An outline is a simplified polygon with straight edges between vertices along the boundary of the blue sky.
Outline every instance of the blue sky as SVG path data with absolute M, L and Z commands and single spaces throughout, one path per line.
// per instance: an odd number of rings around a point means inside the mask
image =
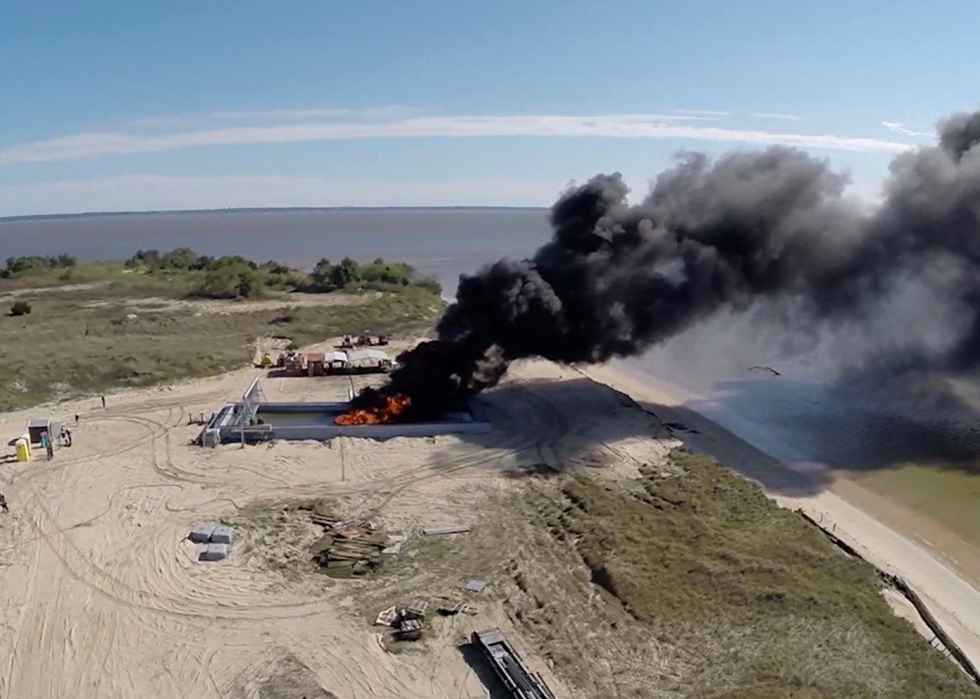
M 892 158 L 906 148 L 931 142 L 935 122 L 950 112 L 977 109 L 980 98 L 975 72 L 980 62 L 980 2 L 947 0 L 938 8 L 923 1 L 761 0 L 618 1 L 540 0 L 479 2 L 423 0 L 171 2 L 7 0 L 0 10 L 0 216 L 81 211 L 322 205 L 548 205 L 568 181 L 620 170 L 639 194 L 679 149 L 697 149 L 713 154 L 783 142 L 802 147 L 852 173 L 857 194 L 874 196 Z

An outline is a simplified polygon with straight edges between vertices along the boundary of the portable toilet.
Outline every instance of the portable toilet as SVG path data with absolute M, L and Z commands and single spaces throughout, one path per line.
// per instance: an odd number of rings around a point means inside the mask
M 30 460 L 30 449 L 27 441 L 23 438 L 18 438 L 15 443 L 17 462 L 25 462 Z
M 32 455 L 32 444 L 31 437 L 29 433 L 25 433 L 19 438 L 25 442 L 27 447 L 27 452 L 28 460 Z

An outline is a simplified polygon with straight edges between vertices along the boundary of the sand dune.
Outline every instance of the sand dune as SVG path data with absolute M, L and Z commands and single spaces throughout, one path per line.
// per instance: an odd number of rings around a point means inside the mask
M 968 580 L 953 562 L 947 561 L 942 551 L 926 541 L 916 541 L 912 533 L 921 527 L 921 518 L 862 489 L 853 482 L 841 479 L 828 489 L 806 497 L 790 497 L 771 490 L 771 497 L 783 507 L 803 510 L 852 545 L 867 560 L 883 570 L 904 577 L 921 596 L 947 631 L 976 665 L 980 666 L 980 591 L 975 580 Z M 656 405 L 658 417 L 667 423 L 674 421 L 695 429 L 678 433 L 690 447 L 713 456 L 726 465 L 764 484 L 793 485 L 798 482 L 816 478 L 817 470 L 805 467 L 791 467 L 754 448 L 722 427 L 684 408 L 668 384 L 640 381 L 611 367 L 595 367 L 582 373 L 624 392 L 642 404 Z

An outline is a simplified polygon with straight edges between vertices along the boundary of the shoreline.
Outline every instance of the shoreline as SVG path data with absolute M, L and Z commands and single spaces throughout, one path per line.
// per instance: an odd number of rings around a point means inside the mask
M 698 397 L 657 378 L 606 364 L 576 369 L 583 376 L 626 394 L 662 422 L 681 424 L 696 431 L 678 429 L 674 435 L 693 450 L 711 455 L 728 468 L 759 483 L 768 496 L 781 506 L 790 509 L 800 509 L 854 547 L 865 559 L 880 569 L 906 579 L 925 601 L 944 628 L 975 665 L 980 663 L 980 590 L 977 585 L 980 567 L 960 551 L 954 556 L 944 544 L 951 538 L 959 539 L 922 516 L 865 489 L 853 480 L 831 473 L 832 479 L 811 494 L 792 495 L 779 492 L 803 485 L 813 486 L 814 475 L 827 476 L 827 469 L 816 471 L 807 465 L 797 466 L 787 464 L 762 451 L 726 428 L 686 407 L 685 402 Z M 933 542 L 944 532 L 942 550 Z M 961 548 L 973 548 L 961 540 Z

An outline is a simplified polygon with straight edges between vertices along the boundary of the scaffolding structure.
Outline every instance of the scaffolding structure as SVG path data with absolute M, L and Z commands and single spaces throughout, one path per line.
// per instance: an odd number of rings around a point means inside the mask
M 235 407 L 235 415 L 233 419 L 232 426 L 237 427 L 241 437 L 241 441 L 244 446 L 246 428 L 251 425 L 258 412 L 260 405 L 266 400 L 258 378 L 255 378 L 243 394 L 241 400 Z

